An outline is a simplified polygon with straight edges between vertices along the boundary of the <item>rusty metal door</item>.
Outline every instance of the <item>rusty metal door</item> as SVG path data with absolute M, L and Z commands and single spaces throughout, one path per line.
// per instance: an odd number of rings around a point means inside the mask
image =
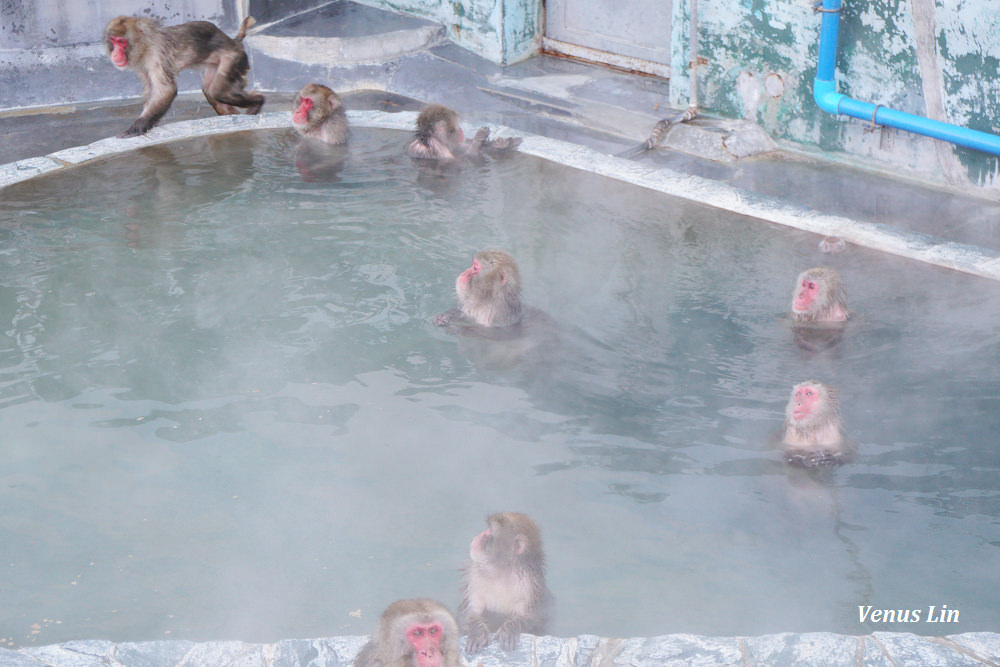
M 668 77 L 669 75 L 672 0 L 545 0 L 546 22 L 544 46 L 548 50 Z

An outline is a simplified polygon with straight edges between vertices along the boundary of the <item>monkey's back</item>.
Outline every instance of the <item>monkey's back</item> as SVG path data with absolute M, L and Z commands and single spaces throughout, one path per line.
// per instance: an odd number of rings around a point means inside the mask
M 237 69 L 243 73 L 249 69 L 249 63 L 241 43 L 229 37 L 213 23 L 206 21 L 193 21 L 187 23 L 160 28 L 173 55 L 172 61 L 176 72 L 186 69 L 219 64 L 221 54 L 229 54 L 237 64 Z

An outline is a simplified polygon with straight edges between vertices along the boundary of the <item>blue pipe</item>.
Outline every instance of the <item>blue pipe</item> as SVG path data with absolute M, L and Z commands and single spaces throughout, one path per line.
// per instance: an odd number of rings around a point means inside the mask
M 817 73 L 814 83 L 814 98 L 821 109 L 832 114 L 842 114 L 942 140 L 996 155 L 1000 155 L 1000 136 L 950 124 L 856 100 L 836 92 L 835 73 L 838 43 L 841 0 L 822 0 L 823 14 L 821 24 Z

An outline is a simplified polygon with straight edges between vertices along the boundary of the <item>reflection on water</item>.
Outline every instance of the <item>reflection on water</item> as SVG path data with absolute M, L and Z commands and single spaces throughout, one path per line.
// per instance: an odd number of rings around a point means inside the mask
M 142 151 L 0 190 L 0 591 L 0 641 L 16 645 L 89 637 L 128 640 L 170 638 L 251 640 L 368 633 L 379 612 L 396 597 L 429 596 L 457 606 L 459 567 L 486 513 L 504 510 L 528 511 L 543 527 L 556 603 L 555 634 L 652 635 L 674 632 L 742 635 L 783 631 L 900 629 L 929 634 L 997 629 L 1000 531 L 1000 327 L 1000 289 L 993 283 L 857 249 L 821 256 L 814 237 L 685 203 L 521 155 L 429 179 L 405 158 L 406 133 L 357 129 L 330 179 L 306 169 L 292 130 L 211 137 Z M 430 318 L 454 305 L 454 279 L 478 248 L 506 248 L 520 263 L 528 301 L 559 326 L 558 342 L 546 358 L 498 371 L 433 326 Z M 820 473 L 787 467 L 773 442 L 791 386 L 810 377 L 839 387 L 847 434 L 859 447 L 854 463 Z M 796 274 L 824 262 L 842 272 L 856 319 L 838 339 L 801 346 L 784 314 Z M 860 626 L 857 605 L 904 609 L 945 604 L 962 612 L 959 626 Z

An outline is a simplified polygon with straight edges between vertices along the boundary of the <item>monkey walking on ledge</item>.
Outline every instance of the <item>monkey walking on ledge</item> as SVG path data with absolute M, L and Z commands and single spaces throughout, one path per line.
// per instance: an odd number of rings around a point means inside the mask
M 238 113 L 235 107 L 246 108 L 248 114 L 257 114 L 266 100 L 262 94 L 244 91 L 249 62 L 242 44 L 246 31 L 256 23 L 251 16 L 244 19 L 235 38 L 230 38 L 211 22 L 197 21 L 165 27 L 155 20 L 142 17 L 119 16 L 109 22 L 105 34 L 106 47 L 112 62 L 118 69 L 134 69 L 143 83 L 144 107 L 138 119 L 120 136 L 129 137 L 145 134 L 164 116 L 177 94 L 176 76 L 184 69 L 197 69 L 203 73 L 202 90 L 207 100 L 219 115 Z

